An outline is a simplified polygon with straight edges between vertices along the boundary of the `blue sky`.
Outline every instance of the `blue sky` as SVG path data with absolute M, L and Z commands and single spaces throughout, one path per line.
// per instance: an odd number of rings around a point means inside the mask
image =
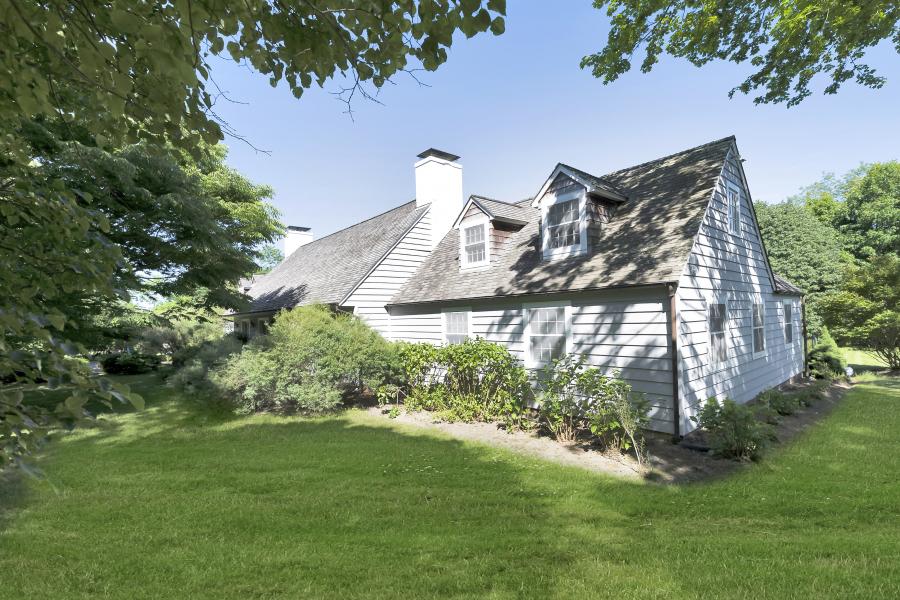
M 419 74 L 426 88 L 404 75 L 380 92 L 381 105 L 361 99 L 354 102 L 354 121 L 344 114 L 346 107 L 331 94 L 340 87 L 337 81 L 295 99 L 284 85 L 274 90 L 265 77 L 233 64 L 216 65 L 213 77 L 236 103 L 220 102 L 216 110 L 234 129 L 271 154 L 261 154 L 237 140 L 228 140 L 230 164 L 255 181 L 275 187 L 275 202 L 286 224 L 311 226 L 317 238 L 413 199 L 415 154 L 432 146 L 458 154 L 464 167 L 464 191 L 512 201 L 533 195 L 558 161 L 600 174 L 733 134 L 737 136 L 754 200 L 779 201 L 819 178 L 823 172 L 846 172 L 862 162 L 900 159 L 900 61 L 889 45 L 870 52 L 870 63 L 890 80 L 880 91 L 846 84 L 837 95 L 815 95 L 796 107 L 755 106 L 749 97 L 728 98 L 727 92 L 750 71 L 730 63 L 710 64 L 699 70 L 686 62 L 664 59 L 649 75 L 633 72 L 606 86 L 578 67 L 581 57 L 603 47 L 608 28 L 605 14 L 591 7 L 589 0 L 566 0 L 552 10 L 535 1 L 509 3 L 506 33 L 498 38 L 489 34 L 456 41 L 448 62 L 436 72 Z

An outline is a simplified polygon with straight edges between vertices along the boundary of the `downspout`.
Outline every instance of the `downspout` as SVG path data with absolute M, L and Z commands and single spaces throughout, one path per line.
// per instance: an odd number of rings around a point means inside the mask
M 680 440 L 680 408 L 679 387 L 678 358 L 677 329 L 677 322 L 676 299 L 677 283 L 671 283 L 667 285 L 669 305 L 668 315 L 669 335 L 669 350 L 671 359 L 672 381 L 673 437 L 676 440 Z
M 803 376 L 808 378 L 810 374 L 809 367 L 807 332 L 807 324 L 805 302 L 805 296 L 801 296 L 801 312 L 802 324 L 803 346 Z

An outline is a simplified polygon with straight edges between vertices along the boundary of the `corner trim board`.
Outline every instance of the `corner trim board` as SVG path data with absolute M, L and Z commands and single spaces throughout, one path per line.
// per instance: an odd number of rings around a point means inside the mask
M 681 416 L 679 392 L 679 368 L 677 334 L 677 299 L 676 295 L 678 283 L 671 283 L 667 285 L 669 304 L 669 309 L 667 317 L 669 328 L 669 348 L 671 356 L 672 368 L 672 388 L 673 428 L 673 437 L 680 440 L 680 420 Z

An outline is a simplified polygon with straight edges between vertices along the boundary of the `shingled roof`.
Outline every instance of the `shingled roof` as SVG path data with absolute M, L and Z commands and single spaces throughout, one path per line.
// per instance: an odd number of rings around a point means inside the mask
M 784 278 L 778 275 L 773 273 L 773 276 L 775 284 L 775 293 L 791 294 L 804 295 L 804 291 Z
M 473 195 L 470 199 L 479 206 L 482 210 L 486 212 L 489 218 L 512 223 L 523 224 L 527 223 L 531 215 L 529 211 L 518 204 L 512 204 L 481 196 Z
M 249 293 L 253 300 L 249 312 L 269 312 L 297 305 L 313 303 L 337 304 L 366 276 L 420 219 L 429 207 L 416 208 L 413 201 L 302 246 L 269 273 L 256 280 Z
M 677 281 L 685 265 L 727 155 L 735 142 L 732 136 L 645 163 L 610 173 L 596 179 L 622 191 L 628 198 L 620 207 L 589 254 L 555 261 L 544 261 L 540 247 L 539 210 L 520 204 L 529 222 L 511 237 L 507 250 L 491 268 L 477 272 L 461 272 L 458 263 L 459 245 L 458 230 L 454 229 L 442 240 L 433 253 L 399 292 L 391 304 L 407 304 L 643 285 Z

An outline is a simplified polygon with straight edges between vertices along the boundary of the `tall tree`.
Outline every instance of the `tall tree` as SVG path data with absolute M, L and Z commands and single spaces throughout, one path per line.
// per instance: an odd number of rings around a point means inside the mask
M 818 302 L 824 293 L 835 289 L 840 284 L 849 259 L 842 253 L 840 235 L 831 225 L 823 223 L 804 206 L 794 203 L 785 202 L 778 204 L 755 203 L 755 208 L 762 237 L 772 266 L 775 271 L 797 285 L 807 293 L 808 307 L 807 316 L 811 333 L 816 336 L 822 324 L 818 309 Z
M 128 252 L 109 238 L 114 229 L 92 194 L 62 177 L 48 177 L 26 131 L 32 123 L 67 132 L 57 139 L 105 151 L 146 143 L 161 149 L 170 145 L 200 157 L 202 145 L 219 142 L 228 128 L 214 113 L 219 92 L 213 78 L 213 60 L 219 56 L 245 64 L 268 77 L 273 87 L 284 82 L 297 97 L 314 84 L 321 86 L 337 75 L 347 80 L 347 98 L 381 87 L 397 74 L 421 67 L 431 71 L 447 60 L 447 51 L 458 31 L 469 37 L 489 29 L 497 35 L 503 31 L 504 0 L 435 2 L 348 0 L 337 5 L 330 0 L 175 0 L 171 2 L 70 0 L 9 0 L 0 4 L 0 207 L 2 230 L 0 245 L 0 369 L 0 447 L 0 465 L 24 452 L 29 433 L 42 425 L 23 401 L 23 392 L 39 381 L 73 385 L 77 392 L 60 408 L 75 418 L 83 415 L 84 389 L 125 400 L 125 394 L 74 369 L 67 357 L 81 350 L 69 340 L 71 329 L 60 300 L 69 294 L 108 296 L 115 293 Z M 164 274 L 178 281 L 177 271 Z
M 811 94 L 810 85 L 815 77 L 821 75 L 831 80 L 823 91 L 829 94 L 836 93 L 842 84 L 851 79 L 864 86 L 880 89 L 886 80 L 864 61 L 867 50 L 883 41 L 889 41 L 900 54 L 900 3 L 893 0 L 677 0 L 669 2 L 640 0 L 594 0 L 594 7 L 605 10 L 612 20 L 606 46 L 599 52 L 584 57 L 581 63 L 607 84 L 632 69 L 632 58 L 640 47 L 645 51 L 640 70 L 648 73 L 663 54 L 686 59 L 698 67 L 718 59 L 743 64 L 748 62 L 756 70 L 728 93 L 758 93 L 753 102 L 796 105 Z
M 843 246 L 856 260 L 864 262 L 876 256 L 889 255 L 900 256 L 900 161 L 892 161 L 859 166 L 840 179 L 828 174 L 820 181 L 806 188 L 799 195 L 792 198 L 791 202 L 803 205 L 821 221 L 834 227 L 840 234 Z
M 844 344 L 868 350 L 883 359 L 891 369 L 900 369 L 900 257 L 889 254 L 870 259 L 860 266 L 855 266 L 847 272 L 840 289 L 825 296 L 821 301 L 821 310 L 825 321 L 838 343 Z

